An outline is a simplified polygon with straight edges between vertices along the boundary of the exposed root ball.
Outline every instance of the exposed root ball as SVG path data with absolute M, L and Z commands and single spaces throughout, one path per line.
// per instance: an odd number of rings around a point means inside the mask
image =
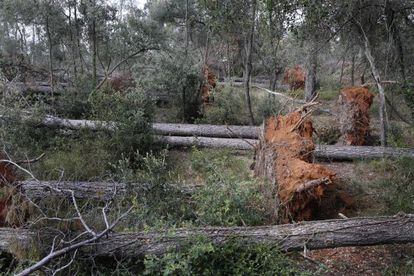
M 265 177 L 267 181 L 263 188 L 263 192 L 269 203 L 269 211 L 271 211 L 274 219 L 281 224 L 290 221 L 310 220 L 321 216 L 320 212 L 324 212 L 321 202 L 326 201 L 324 197 L 329 197 L 336 198 L 333 193 L 328 192 L 335 188 L 335 173 L 326 168 L 321 165 L 311 163 L 312 159 L 312 154 L 315 147 L 312 139 L 313 129 L 312 122 L 307 117 L 304 120 L 302 112 L 294 112 L 284 116 L 271 117 L 266 121 L 256 154 L 255 175 Z
M 339 98 L 340 112 L 341 140 L 340 138 L 339 144 L 348 145 L 365 145 L 369 134 L 370 119 L 369 110 L 373 102 L 374 94 L 369 91 L 368 88 L 362 87 L 349 87 L 341 90 Z

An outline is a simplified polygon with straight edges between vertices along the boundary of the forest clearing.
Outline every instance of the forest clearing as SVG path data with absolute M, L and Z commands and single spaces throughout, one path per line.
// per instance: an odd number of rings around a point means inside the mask
M 273 0 L 138 0 L 2 0 L 0 4 L 0 200 L 0 273 L 6 275 L 414 275 L 414 0 L 359 1 Z

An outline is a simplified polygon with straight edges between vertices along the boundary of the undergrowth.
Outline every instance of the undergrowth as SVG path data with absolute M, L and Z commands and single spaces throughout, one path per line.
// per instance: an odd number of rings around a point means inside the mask
M 207 238 L 200 237 L 192 243 L 179 252 L 171 252 L 166 254 L 161 257 L 149 256 L 145 259 L 145 266 L 144 275 L 309 275 L 304 273 L 276 247 L 264 244 L 247 244 L 233 241 L 227 243 L 223 246 L 215 246 Z

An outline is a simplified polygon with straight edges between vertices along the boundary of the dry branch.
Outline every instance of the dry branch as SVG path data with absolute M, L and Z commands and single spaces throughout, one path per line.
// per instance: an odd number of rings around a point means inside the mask
M 137 257 L 147 254 L 162 254 L 169 250 L 191 241 L 193 237 L 206 236 L 216 245 L 221 245 L 228 241 L 236 239 L 245 243 L 267 243 L 277 245 L 283 250 L 289 251 L 302 250 L 306 245 L 306 249 L 316 249 L 355 246 L 410 243 L 414 243 L 414 215 L 410 214 L 404 215 L 377 217 L 367 217 L 333 220 L 305 222 L 301 223 L 258 227 L 233 227 L 229 228 L 215 227 L 188 229 L 178 229 L 159 232 L 111 233 L 107 237 L 103 237 L 93 245 L 95 250 L 92 251 L 95 256 L 113 256 Z M 7 251 L 18 242 L 26 245 L 36 241 L 38 233 L 25 229 L 1 228 L 0 233 L 0 250 Z

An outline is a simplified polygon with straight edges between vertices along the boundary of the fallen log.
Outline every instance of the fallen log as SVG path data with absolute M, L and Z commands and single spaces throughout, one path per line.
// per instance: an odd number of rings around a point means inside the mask
M 65 181 L 45 181 L 30 180 L 18 182 L 13 184 L 17 191 L 23 194 L 31 200 L 49 198 L 50 196 L 71 198 L 72 194 L 72 191 L 75 198 L 80 199 L 104 201 L 112 198 L 124 196 L 128 193 L 131 195 L 135 188 L 138 192 L 139 188 L 150 186 L 146 183 L 131 183 L 105 182 Z M 182 184 L 170 184 L 172 189 L 176 189 L 186 195 L 191 195 L 201 185 L 189 184 L 186 185 Z
M 156 135 L 179 136 L 192 136 L 231 138 L 242 138 L 255 139 L 258 137 L 259 127 L 250 126 L 218 125 L 214 125 L 204 124 L 200 125 L 190 124 L 176 124 L 158 123 L 154 123 L 152 127 Z
M 172 229 L 156 232 L 112 233 L 89 246 L 94 246 L 92 251 L 83 250 L 84 253 L 96 256 L 110 256 L 141 257 L 148 254 L 161 255 L 170 250 L 174 250 L 200 236 L 205 236 L 215 245 L 220 246 L 229 241 L 236 241 L 255 244 L 264 243 L 276 245 L 283 251 L 296 251 L 305 249 L 316 249 L 355 246 L 414 243 L 414 214 L 403 214 L 395 216 L 371 217 L 304 222 L 300 223 L 257 227 L 213 227 L 186 229 Z M 17 246 L 35 244 L 39 236 L 39 232 L 24 229 L 0 228 L 0 250 L 12 252 L 12 248 Z M 41 237 L 48 235 L 43 229 Z
M 174 147 L 189 147 L 194 146 L 216 148 L 228 148 L 242 150 L 252 150 L 258 141 L 259 133 L 259 127 L 241 126 L 198 125 L 182 124 L 167 124 L 157 123 L 154 128 L 155 134 L 167 134 L 172 136 L 158 136 L 160 142 L 166 143 Z M 321 159 L 340 160 L 367 159 L 371 159 L 389 157 L 407 157 L 414 158 L 414 149 L 404 148 L 377 147 L 369 146 L 360 146 L 356 147 L 348 146 L 316 145 L 314 156 Z M 77 120 L 65 119 L 48 115 L 42 121 L 42 125 L 50 127 L 65 127 L 71 129 L 88 129 L 95 130 L 104 129 L 110 131 L 116 131 L 116 124 L 112 122 L 108 122 L 87 120 Z M 201 137 L 196 137 L 190 131 L 195 130 Z M 195 137 L 185 137 L 179 135 L 191 135 Z
M 155 134 L 162 135 L 187 136 L 219 137 L 226 138 L 248 138 L 253 139 L 258 137 L 259 127 L 224 125 L 214 125 L 202 124 L 203 125 L 188 124 L 154 123 L 152 127 Z M 116 131 L 116 123 L 112 122 L 85 120 L 74 120 L 61 118 L 49 115 L 48 115 L 42 120 L 42 124 L 49 127 L 63 127 L 76 130 L 81 129 L 86 129 L 97 130 L 102 129 L 110 131 Z
M 193 137 L 171 136 L 157 136 L 158 141 L 169 145 L 173 147 L 191 147 L 193 146 L 211 148 L 227 148 L 241 150 L 252 150 L 257 142 L 257 140 L 249 139 L 240 139 L 220 138 L 198 137 Z
M 316 145 L 314 153 L 314 157 L 318 159 L 341 160 L 367 159 L 386 158 L 394 158 L 405 157 L 414 158 L 414 149 L 406 148 L 375 147 L 373 146 L 345 146 L 323 145 Z M 159 141 L 174 147 L 189 147 L 193 146 L 213 148 L 226 148 L 242 150 L 253 150 L 259 140 L 251 139 L 229 139 L 219 138 L 197 137 L 164 136 L 159 136 Z

